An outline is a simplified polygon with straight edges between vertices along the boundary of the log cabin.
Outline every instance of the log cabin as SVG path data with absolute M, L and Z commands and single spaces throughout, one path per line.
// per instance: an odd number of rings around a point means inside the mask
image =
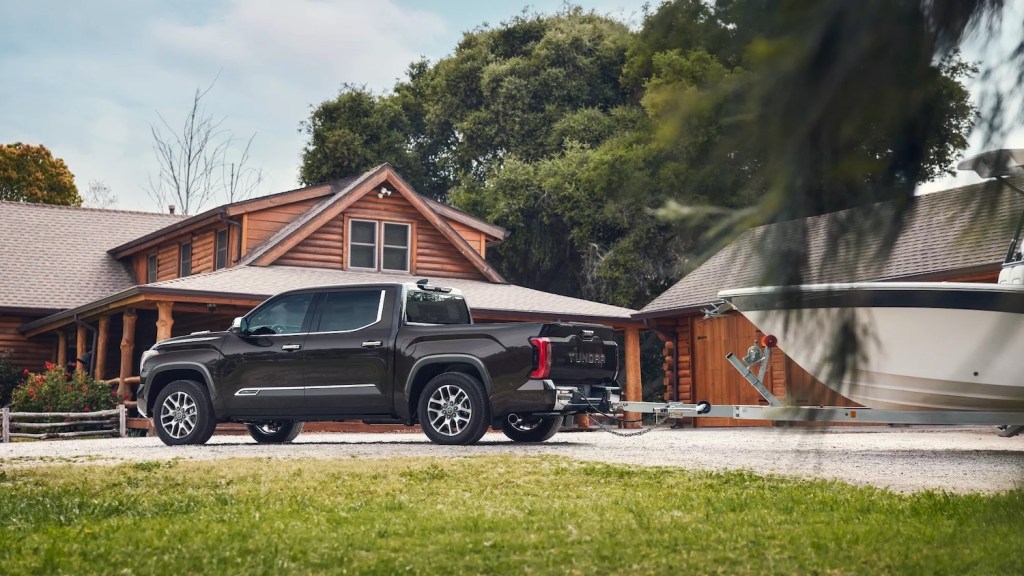
M 882 250 L 882 236 L 867 238 L 861 250 L 829 256 L 827 237 L 852 216 L 858 218 L 858 210 L 812 217 L 803 221 L 806 236 L 794 234 L 794 223 L 784 223 L 749 229 L 635 314 L 634 318 L 643 320 L 663 339 L 665 398 L 689 403 L 706 400 L 714 404 L 768 404 L 724 358 L 729 351 L 740 357 L 762 334 L 739 313 L 709 314 L 720 301 L 716 295 L 723 290 L 764 284 L 765 245 L 799 238 L 806 243 L 809 264 L 805 283 L 869 281 L 929 281 L 996 282 L 1003 258 L 1024 204 L 1022 197 L 993 181 L 916 196 L 905 215 L 902 231 L 888 251 Z M 796 405 L 857 406 L 829 389 L 777 349 L 771 360 L 764 382 L 776 397 Z M 697 418 L 686 421 L 695 426 L 769 426 L 767 421 Z M 892 205 L 880 205 L 879 215 L 891 213 Z M 868 256 L 880 252 L 879 259 Z
M 488 248 L 507 238 L 509 231 L 418 194 L 388 163 L 350 178 L 224 205 L 190 216 L 0 202 L 0 350 L 8 349 L 16 366 L 38 371 L 45 360 L 63 364 L 93 350 L 92 374 L 98 379 L 117 379 L 121 394 L 130 402 L 141 354 L 157 341 L 202 330 L 224 330 L 233 320 L 276 292 L 306 286 L 428 279 L 463 290 L 476 321 L 582 321 L 611 325 L 624 335 L 625 395 L 640 400 L 639 333 L 643 322 L 632 318 L 632 310 L 510 285 L 486 260 Z

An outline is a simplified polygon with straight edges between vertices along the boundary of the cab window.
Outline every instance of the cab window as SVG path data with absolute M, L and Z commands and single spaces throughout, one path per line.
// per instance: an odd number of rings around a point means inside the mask
M 302 331 L 304 321 L 314 294 L 307 293 L 288 295 L 274 301 L 257 311 L 248 319 L 249 333 L 255 335 L 294 334 Z
M 346 291 L 327 293 L 321 309 L 319 324 L 316 332 L 340 332 L 353 331 L 373 325 L 381 320 L 384 290 L 372 290 Z

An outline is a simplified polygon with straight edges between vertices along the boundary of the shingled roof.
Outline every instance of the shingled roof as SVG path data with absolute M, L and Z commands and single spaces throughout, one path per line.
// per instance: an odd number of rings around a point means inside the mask
M 134 284 L 127 269 L 106 252 L 110 249 L 133 239 L 182 220 L 185 216 L 157 213 L 110 210 L 0 201 L 0 308 L 47 311 L 71 308 L 125 289 Z
M 884 260 L 825 259 L 826 241 L 830 230 L 844 218 L 857 215 L 857 209 L 805 219 L 810 268 L 807 283 L 932 279 L 955 274 L 997 269 L 1005 253 L 1016 222 L 1024 207 L 1024 198 L 995 182 L 982 183 L 933 193 L 916 197 L 907 214 L 902 232 Z M 786 242 L 798 228 L 789 222 L 750 229 L 643 308 L 636 317 L 648 318 L 701 309 L 716 301 L 720 290 L 761 285 L 764 271 L 762 256 L 766 238 Z M 862 254 L 872 253 L 884 241 L 879 237 L 867 238 Z M 880 215 L 892 210 L 891 205 L 878 205 Z
M 264 298 L 279 292 L 306 287 L 388 282 L 414 282 L 423 277 L 417 276 L 271 265 L 266 267 L 250 266 L 239 266 L 214 272 L 159 282 L 140 287 L 142 292 L 167 292 L 244 295 Z M 509 284 L 500 284 L 476 280 L 430 277 L 431 284 L 457 288 L 463 291 L 470 306 L 477 313 L 536 315 L 562 318 L 568 320 L 584 318 L 591 319 L 628 321 L 635 310 L 549 293 Z

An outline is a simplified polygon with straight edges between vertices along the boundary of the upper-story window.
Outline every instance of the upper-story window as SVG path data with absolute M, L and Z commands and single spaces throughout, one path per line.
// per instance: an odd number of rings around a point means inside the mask
M 410 224 L 351 219 L 349 225 L 348 267 L 354 268 L 398 272 L 408 272 L 410 268 L 410 247 L 411 228 Z
M 147 271 L 146 273 L 147 283 L 152 283 L 157 281 L 158 265 L 158 257 L 155 253 L 147 257 Z
M 227 266 L 228 245 L 228 229 L 217 230 L 216 236 L 215 251 L 215 264 L 214 269 L 217 270 L 221 269 Z
M 179 277 L 185 277 L 190 275 L 191 273 L 192 246 L 191 242 L 186 242 L 179 245 Z

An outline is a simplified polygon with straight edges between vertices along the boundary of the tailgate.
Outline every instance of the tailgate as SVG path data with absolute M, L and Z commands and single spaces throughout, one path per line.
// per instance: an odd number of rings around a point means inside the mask
M 549 358 L 551 368 L 547 377 L 555 381 L 583 381 L 598 382 L 615 379 L 618 368 L 618 347 L 614 339 L 614 331 L 609 327 L 600 325 L 580 324 L 544 324 L 540 336 L 550 341 Z M 538 350 L 534 348 L 536 366 Z

